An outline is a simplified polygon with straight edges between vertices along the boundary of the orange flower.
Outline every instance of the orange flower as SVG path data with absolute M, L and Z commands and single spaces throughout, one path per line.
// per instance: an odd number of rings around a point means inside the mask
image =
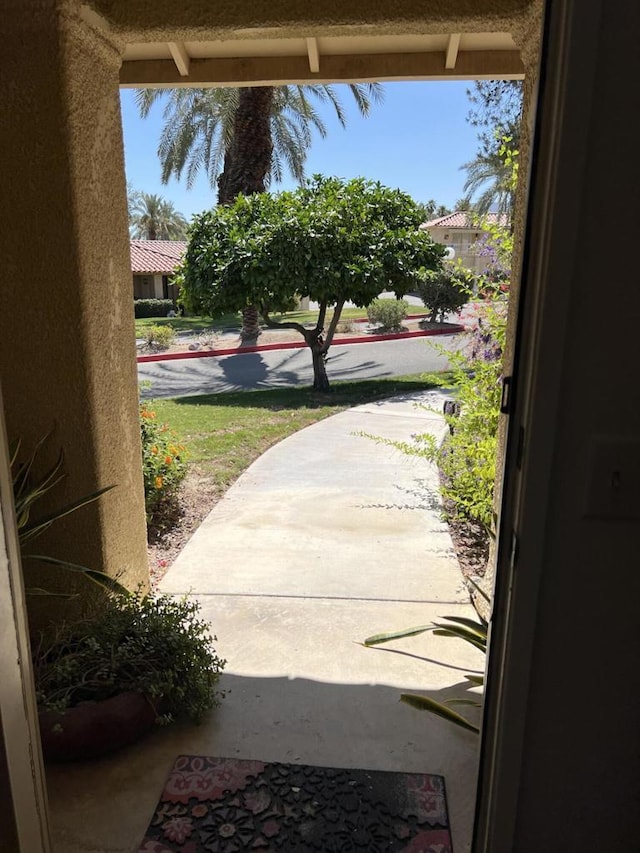
M 170 465 L 172 463 L 173 459 L 170 455 L 167 455 L 165 458 L 165 463 L 166 465 Z
M 163 485 L 163 481 L 162 477 L 158 476 L 156 476 L 155 481 L 154 480 L 156 489 L 161 489 Z

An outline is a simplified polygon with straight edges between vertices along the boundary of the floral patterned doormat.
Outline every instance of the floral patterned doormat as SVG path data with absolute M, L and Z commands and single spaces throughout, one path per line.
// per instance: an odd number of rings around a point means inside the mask
M 301 853 L 305 851 L 375 853 L 379 851 L 405 851 L 409 853 L 452 853 L 443 776 L 438 775 L 344 769 L 210 757 L 180 756 L 175 763 L 138 853 L 235 853 L 239 851 Z

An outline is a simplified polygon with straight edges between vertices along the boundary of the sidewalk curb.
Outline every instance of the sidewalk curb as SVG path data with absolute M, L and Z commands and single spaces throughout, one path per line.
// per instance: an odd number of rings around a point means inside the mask
M 179 360 L 191 358 L 216 357 L 237 354 L 245 354 L 264 351 L 305 348 L 307 344 L 302 340 L 288 342 L 200 351 L 189 351 L 136 356 L 136 362 L 141 363 L 161 361 Z M 401 339 L 431 336 L 459 334 L 464 331 L 464 326 L 457 324 L 451 324 L 449 328 L 443 329 L 375 335 L 365 338 L 361 337 L 334 339 L 332 346 L 363 344 Z

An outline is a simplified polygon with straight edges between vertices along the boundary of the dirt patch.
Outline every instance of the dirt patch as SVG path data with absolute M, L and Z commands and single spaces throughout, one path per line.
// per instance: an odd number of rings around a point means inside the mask
M 444 507 L 455 552 L 463 574 L 465 578 L 474 577 L 483 577 L 486 571 L 489 554 L 489 539 L 483 526 L 471 520 L 456 518 L 454 504 L 450 500 L 444 499 Z
M 150 529 L 148 537 L 148 555 L 150 576 L 152 587 L 157 585 L 189 540 L 220 498 L 221 494 L 213 482 L 200 472 L 196 467 L 192 465 L 179 490 L 173 512 L 164 517 L 162 529 Z

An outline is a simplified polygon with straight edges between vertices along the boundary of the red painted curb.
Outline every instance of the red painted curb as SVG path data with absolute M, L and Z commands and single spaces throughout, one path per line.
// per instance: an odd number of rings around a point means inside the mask
M 188 351 L 173 353 L 137 356 L 137 363 L 208 357 L 213 357 L 237 354 L 252 353 L 262 351 L 302 348 L 307 346 L 304 341 L 288 342 L 203 351 Z M 428 336 L 456 334 L 464 331 L 464 326 L 455 324 L 451 324 L 450 328 L 444 329 L 374 335 L 369 337 L 345 338 L 334 339 L 332 346 L 359 344 Z

